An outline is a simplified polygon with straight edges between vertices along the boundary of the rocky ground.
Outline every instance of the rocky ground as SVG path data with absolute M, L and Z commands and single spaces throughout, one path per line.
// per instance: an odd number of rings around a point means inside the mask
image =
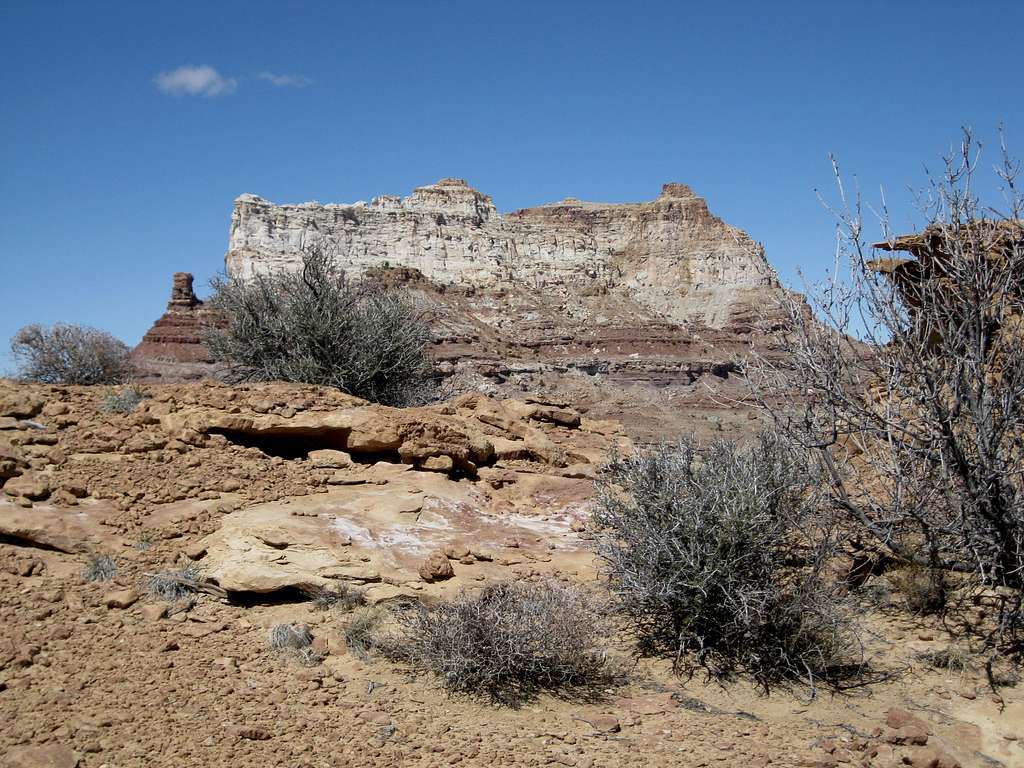
M 319 610 L 306 593 L 313 588 L 346 583 L 380 606 L 407 599 L 434 600 L 491 580 L 549 575 L 595 584 L 585 524 L 596 466 L 612 447 L 629 448 L 619 429 L 559 403 L 500 401 L 472 394 L 442 405 L 397 412 L 310 387 L 146 386 L 143 400 L 127 414 L 110 413 L 104 389 L 28 386 L 0 383 L 0 478 L 5 478 L 0 511 L 0 755 L 9 766 L 203 766 L 232 765 L 333 766 L 395 765 L 964 766 L 1024 766 L 1024 696 L 1019 685 L 992 692 L 979 665 L 953 671 L 926 663 L 926 654 L 948 648 L 952 639 L 939 620 L 914 618 L 900 608 L 898 594 L 863 606 L 869 657 L 884 681 L 838 694 L 799 688 L 762 693 L 741 680 L 723 686 L 674 676 L 663 660 L 633 661 L 626 637 L 619 637 L 611 653 L 625 672 L 624 682 L 587 701 L 545 696 L 516 709 L 442 692 L 435 681 L 346 647 L 343 631 L 354 615 L 339 608 Z M 268 630 L 279 623 L 308 623 L 322 661 L 311 666 L 268 647 Z M 146 592 L 149 576 L 191 566 L 210 588 L 189 602 L 167 602 Z M 89 581 L 82 573 L 101 554 L 113 559 L 117 572 L 110 581 Z

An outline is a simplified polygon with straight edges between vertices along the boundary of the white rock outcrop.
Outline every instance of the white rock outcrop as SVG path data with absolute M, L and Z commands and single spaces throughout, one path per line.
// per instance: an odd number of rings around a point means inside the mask
M 447 179 L 419 188 L 407 197 L 381 196 L 369 203 L 278 205 L 248 193 L 235 200 L 226 265 L 229 274 L 245 277 L 298 266 L 303 242 L 321 239 L 330 245 L 346 268 L 356 273 L 385 266 L 414 268 L 435 284 L 488 292 L 529 289 L 554 299 L 564 296 L 569 300 L 588 295 L 619 295 L 669 322 L 723 328 L 738 314 L 749 316 L 750 308 L 781 287 L 760 246 L 745 233 L 709 213 L 706 202 L 683 184 L 666 184 L 656 201 L 613 205 L 571 199 L 500 216 L 490 198 L 458 179 Z

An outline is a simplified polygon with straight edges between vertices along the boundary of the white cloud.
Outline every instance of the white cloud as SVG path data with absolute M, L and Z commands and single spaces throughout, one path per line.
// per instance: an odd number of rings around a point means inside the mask
M 312 84 L 313 80 L 303 75 L 289 75 L 277 74 L 269 72 L 261 72 L 257 77 L 277 87 L 291 87 L 302 88 Z
M 170 71 L 161 72 L 155 79 L 156 86 L 161 92 L 172 95 L 184 95 L 213 97 L 230 93 L 236 89 L 237 81 L 233 78 L 223 77 L 214 67 L 204 66 L 182 66 Z

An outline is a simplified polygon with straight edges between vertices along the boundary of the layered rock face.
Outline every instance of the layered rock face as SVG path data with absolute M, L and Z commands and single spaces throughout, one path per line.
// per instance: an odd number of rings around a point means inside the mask
M 439 365 L 451 393 L 470 390 L 510 396 L 525 390 L 593 409 L 597 416 L 623 419 L 634 435 L 646 439 L 681 430 L 748 431 L 747 413 L 732 407 L 740 393 L 732 374 L 734 357 L 754 346 L 771 353 L 780 302 L 786 295 L 758 242 L 711 214 L 705 201 L 684 184 L 666 184 L 656 201 L 624 204 L 594 203 L 572 199 L 500 215 L 489 197 L 457 179 L 445 179 L 405 197 L 381 196 L 369 203 L 277 205 L 249 193 L 236 199 L 226 260 L 227 272 L 241 278 L 299 268 L 303 243 L 325 243 L 349 272 L 405 285 L 423 301 L 433 320 Z
M 132 360 L 137 378 L 143 381 L 159 381 L 164 379 L 175 381 L 200 379 L 211 371 L 208 349 L 202 343 L 203 327 L 210 317 L 210 312 L 196 296 L 193 289 L 193 274 L 180 272 L 174 274 L 170 299 L 165 313 L 154 324 L 132 352 Z
M 229 274 L 244 277 L 298 266 L 302 243 L 313 240 L 327 241 L 347 267 L 356 272 L 388 266 L 415 268 L 428 280 L 439 285 L 494 292 L 524 289 L 586 306 L 586 298 L 610 294 L 628 300 L 666 321 L 726 328 L 765 292 L 779 290 L 778 279 L 766 260 L 763 249 L 747 235 L 711 215 L 705 201 L 683 184 L 666 184 L 656 201 L 634 204 L 602 204 L 571 199 L 499 216 L 490 198 L 457 179 L 446 179 L 419 189 L 404 199 L 391 196 L 376 197 L 371 203 L 276 205 L 251 194 L 236 199 L 226 263 Z M 570 318 L 577 307 L 565 307 Z

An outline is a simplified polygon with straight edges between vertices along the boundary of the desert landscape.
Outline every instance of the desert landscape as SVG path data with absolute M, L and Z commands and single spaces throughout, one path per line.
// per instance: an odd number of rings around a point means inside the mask
M 291 765 L 547 765 L 1011 766 L 1023 759 L 1024 700 L 1014 685 L 992 688 L 980 661 L 947 658 L 960 639 L 949 615 L 915 615 L 884 571 L 851 580 L 849 594 L 863 623 L 868 678 L 847 689 L 793 681 L 764 690 L 743 676 L 724 682 L 673 673 L 671 660 L 632 652 L 627 624 L 610 616 L 607 651 L 617 674 L 598 690 L 540 692 L 514 704 L 443 691 L 433 679 L 362 646 L 350 628 L 366 616 L 412 601 L 428 605 L 507 580 L 567 580 L 601 592 L 601 564 L 592 544 L 596 479 L 609 459 L 687 428 L 707 438 L 749 439 L 764 423 L 751 398 L 738 405 L 737 358 L 751 348 L 781 365 L 782 292 L 761 248 L 708 213 L 706 204 L 681 185 L 668 185 L 656 203 L 609 207 L 572 201 L 498 218 L 489 199 L 458 181 L 442 181 L 400 201 L 385 197 L 368 206 L 273 206 L 249 195 L 237 200 L 226 259 L 229 275 L 294 267 L 304 232 L 329 236 L 345 269 L 411 291 L 435 323 L 430 345 L 441 382 L 433 404 L 403 408 L 375 405 L 332 388 L 294 384 L 221 382 L 202 335 L 217 311 L 194 297 L 191 275 L 176 275 L 167 310 L 131 355 L 135 384 L 112 387 L 4 382 L 0 401 L 5 499 L 0 503 L 4 593 L 2 693 L 4 747 L 10 766 L 211 765 L 232 762 Z M 271 649 L 267 633 L 281 625 L 309 628 L 309 653 L 292 655 Z M 511 250 L 557 266 L 531 277 L 499 269 Z M 835 567 L 853 571 L 853 550 L 845 548 Z M 352 601 L 316 598 L 340 590 Z
M 1019 69 L 1015 48 L 991 43 L 1024 18 L 1017 4 L 995 2 L 970 14 L 947 2 L 842 8 L 812 3 L 612 6 L 598 2 L 319 4 L 54 4 L 43 0 L 0 7 L 0 88 L 11 105 L 2 129 L 0 375 L 0 766 L 5 768 L 426 767 L 1024 768 L 1024 197 L 1010 133 L 1019 108 L 998 79 Z M 953 28 L 969 57 L 936 50 Z

